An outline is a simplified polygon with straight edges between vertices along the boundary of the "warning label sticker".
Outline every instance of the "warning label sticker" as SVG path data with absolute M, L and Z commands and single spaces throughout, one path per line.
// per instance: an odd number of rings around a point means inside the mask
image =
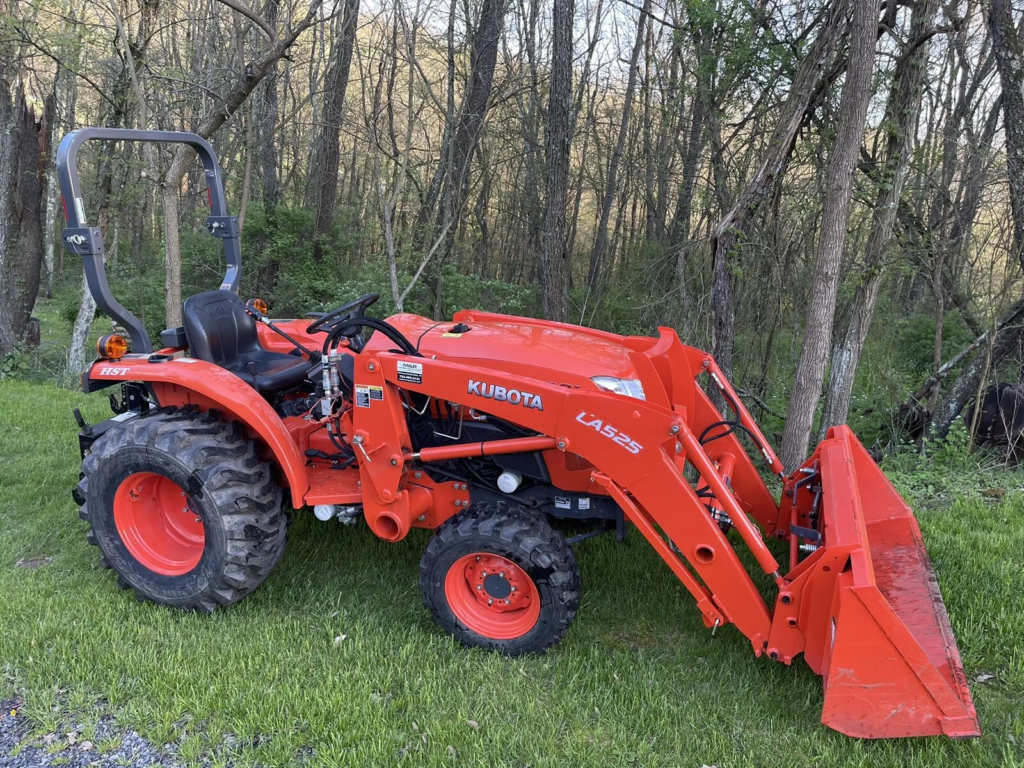
M 370 407 L 370 387 L 357 385 L 355 388 L 355 399 L 357 407 L 366 408 Z
M 383 401 L 383 387 L 370 385 L 366 388 L 369 390 L 369 399 L 372 401 Z
M 589 497 L 581 497 L 578 501 L 578 507 L 581 511 L 584 510 L 589 510 L 591 506 L 591 501 Z
M 423 380 L 423 367 L 421 363 L 410 362 L 406 361 L 399 361 L 397 365 L 397 377 L 399 382 L 418 384 L 422 384 Z
M 555 508 L 560 509 L 572 509 L 572 501 L 570 497 L 554 496 L 554 504 Z

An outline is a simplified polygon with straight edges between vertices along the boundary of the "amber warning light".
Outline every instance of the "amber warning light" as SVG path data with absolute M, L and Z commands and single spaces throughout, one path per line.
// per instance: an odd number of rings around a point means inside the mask
M 128 351 L 128 342 L 124 337 L 118 334 L 110 334 L 100 338 L 97 343 L 97 350 L 100 357 L 112 360 L 117 360 L 123 357 Z

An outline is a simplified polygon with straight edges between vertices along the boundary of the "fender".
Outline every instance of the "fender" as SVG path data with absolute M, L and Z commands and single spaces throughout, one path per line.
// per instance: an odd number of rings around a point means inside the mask
M 290 490 L 293 508 L 303 507 L 303 499 L 310 487 L 304 459 L 280 418 L 267 402 L 252 388 L 233 374 L 213 364 L 192 358 L 174 358 L 168 360 L 162 356 L 143 354 L 123 358 L 117 361 L 99 360 L 93 363 L 83 376 L 83 383 L 102 381 L 137 381 L 149 384 L 161 406 L 199 405 L 204 410 L 217 409 L 247 426 L 267 445 L 283 472 Z

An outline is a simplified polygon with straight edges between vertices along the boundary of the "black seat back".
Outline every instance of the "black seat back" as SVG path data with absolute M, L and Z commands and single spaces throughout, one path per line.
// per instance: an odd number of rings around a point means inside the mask
M 228 290 L 215 290 L 197 294 L 185 300 L 183 307 L 183 321 L 189 346 L 194 357 L 226 368 L 231 368 L 243 362 L 247 357 L 262 351 L 258 341 L 256 322 L 245 310 L 245 304 L 238 295 Z

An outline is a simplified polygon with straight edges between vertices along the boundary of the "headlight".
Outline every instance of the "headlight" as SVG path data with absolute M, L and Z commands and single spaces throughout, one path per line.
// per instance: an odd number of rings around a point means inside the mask
M 641 381 L 636 379 L 619 379 L 614 377 L 602 376 L 592 377 L 592 381 L 601 389 L 636 399 L 645 400 L 645 395 Z

